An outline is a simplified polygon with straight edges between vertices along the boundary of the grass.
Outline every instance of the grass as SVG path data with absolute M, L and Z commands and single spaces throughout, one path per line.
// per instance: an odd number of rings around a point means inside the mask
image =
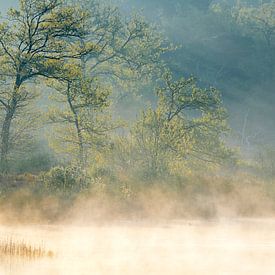
M 53 251 L 49 250 L 47 250 L 41 246 L 34 246 L 29 244 L 24 241 L 16 241 L 11 238 L 8 239 L 0 241 L 0 257 L 17 257 L 31 259 L 36 259 L 48 257 L 48 258 L 52 258 L 54 255 Z

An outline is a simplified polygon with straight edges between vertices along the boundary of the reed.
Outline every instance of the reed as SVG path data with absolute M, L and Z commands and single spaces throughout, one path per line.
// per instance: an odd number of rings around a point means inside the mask
M 16 257 L 32 259 L 36 259 L 43 258 L 47 257 L 52 258 L 54 255 L 53 251 L 49 250 L 47 250 L 42 246 L 36 246 L 29 244 L 23 240 L 21 241 L 14 240 L 10 238 L 5 240 L 0 240 L 0 257 Z

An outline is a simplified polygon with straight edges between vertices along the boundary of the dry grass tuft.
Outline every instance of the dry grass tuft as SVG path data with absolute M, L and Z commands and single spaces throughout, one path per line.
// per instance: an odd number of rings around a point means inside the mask
M 41 246 L 34 246 L 29 244 L 24 241 L 16 241 L 11 238 L 10 239 L 2 240 L 0 242 L 0 257 L 15 257 L 26 258 L 31 260 L 33 259 L 37 259 L 47 257 L 52 258 L 54 255 L 53 251 L 49 250 L 47 250 Z

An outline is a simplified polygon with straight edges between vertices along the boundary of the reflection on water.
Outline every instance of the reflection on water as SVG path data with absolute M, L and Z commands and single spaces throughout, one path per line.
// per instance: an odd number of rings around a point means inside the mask
M 275 220 L 236 220 L 221 222 L 175 222 L 167 224 L 152 225 L 123 223 L 105 226 L 78 227 L 74 226 L 67 227 L 63 226 L 41 227 L 0 227 L 0 235 L 27 240 L 35 244 L 45 243 L 47 247 L 55 251 L 55 257 L 32 260 L 27 260 L 11 257 L 6 258 L 0 265 L 0 274 L 17 275 L 92 275 L 129 274 L 133 275 L 148 274 L 164 275 L 171 274 L 275 274 Z

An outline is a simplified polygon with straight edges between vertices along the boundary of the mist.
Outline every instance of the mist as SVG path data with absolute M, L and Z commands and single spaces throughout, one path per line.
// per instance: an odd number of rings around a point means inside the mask
M 36 228 L 35 235 L 27 228 L 20 228 L 21 235 L 29 236 L 38 242 L 42 237 L 58 254 L 52 259 L 47 259 L 27 264 L 23 264 L 14 260 L 5 266 L 5 260 L 1 265 L 3 274 L 88 274 L 92 272 L 100 274 L 139 274 L 143 273 L 150 274 L 166 274 L 171 272 L 175 274 L 211 274 L 215 273 L 228 274 L 271 274 L 274 270 L 274 265 L 272 261 L 274 254 L 274 246 L 268 242 L 275 235 L 271 232 L 275 224 L 269 220 L 262 221 L 248 220 L 241 222 L 237 220 L 232 222 L 209 223 L 195 222 L 189 223 L 177 222 L 155 226 L 140 224 L 129 225 L 124 223 L 114 225 L 76 228 L 72 227 L 57 228 L 53 227 L 47 228 Z M 1 233 L 18 233 L 6 228 L 6 232 L 1 229 Z
M 23 0 L 0 4 L 1 13 L 0 26 L 0 274 L 45 274 L 50 275 L 101 274 L 271 274 L 275 272 L 274 258 L 275 200 L 275 126 L 274 122 L 275 52 L 274 1 L 196 0 L 121 0 L 90 0 L 72 1 L 50 0 Z
M 274 92 L 274 67 L 267 64 L 274 63 L 274 59 L 271 60 L 267 53 L 268 49 L 263 34 L 251 33 L 231 19 L 229 14 L 234 12 L 232 9 L 239 1 L 125 1 L 129 7 L 133 5 L 138 8 L 142 8 L 145 15 L 148 19 L 159 25 L 164 33 L 175 45 L 179 45 L 179 49 L 165 57 L 174 72 L 179 75 L 183 74 L 187 76 L 193 75 L 205 86 L 211 85 L 219 88 L 222 92 L 224 102 L 229 111 L 230 125 L 236 135 L 240 135 L 243 129 L 245 117 L 249 112 L 246 128 L 247 144 L 237 144 L 241 147 L 248 147 L 251 151 L 258 145 L 273 144 L 274 136 Z M 245 1 L 247 6 L 256 6 L 260 3 L 269 3 L 270 1 L 256 1 Z M 215 12 L 215 5 L 228 9 L 228 13 Z M 274 48 L 274 35 L 272 44 Z

